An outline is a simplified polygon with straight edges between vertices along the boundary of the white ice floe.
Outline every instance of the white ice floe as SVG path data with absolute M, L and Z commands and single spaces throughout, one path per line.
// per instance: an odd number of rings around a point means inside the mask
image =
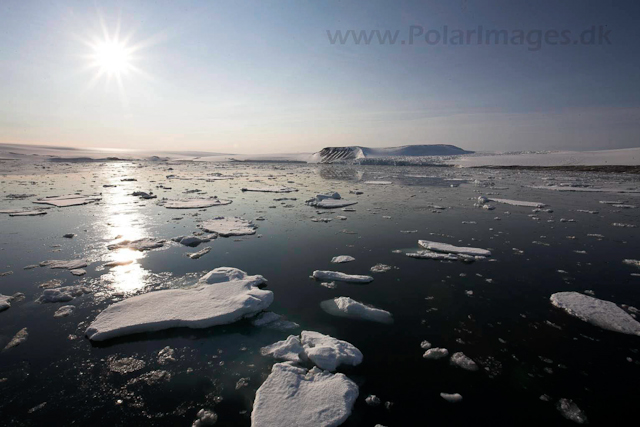
M 70 315 L 75 311 L 76 307 L 72 305 L 66 305 L 61 307 L 54 313 L 54 317 L 57 318 L 62 317 L 66 317 Z
M 70 194 L 72 195 L 53 196 L 49 196 L 33 201 L 33 203 L 40 204 L 45 204 L 52 205 L 58 207 L 67 207 L 72 206 L 83 205 L 101 200 L 101 196 L 97 195 L 88 195 Z
M 450 360 L 451 364 L 459 367 L 466 370 L 472 371 L 476 371 L 479 369 L 477 364 L 473 360 L 467 356 L 462 352 L 457 352 L 452 355 Z
M 257 391 L 251 417 L 251 427 L 291 427 L 339 426 L 348 418 L 359 393 L 357 385 L 342 373 L 333 374 L 316 368 L 309 370 L 286 363 L 277 363 L 273 367 L 270 375 Z
M 458 257 L 454 254 L 434 252 L 429 250 L 423 250 L 411 253 L 406 253 L 406 255 L 413 258 L 424 259 L 447 260 L 451 260 L 453 261 L 458 260 Z
M 86 331 L 86 335 L 92 340 L 101 341 L 120 336 L 144 332 L 157 331 L 176 327 L 207 328 L 212 326 L 232 323 L 243 318 L 252 316 L 268 307 L 273 302 L 273 292 L 258 288 L 267 281 L 260 275 L 248 276 L 244 271 L 228 267 L 219 267 L 203 276 L 195 286 L 183 289 L 161 290 L 129 298 L 110 306 L 99 314 Z
M 358 349 L 350 343 L 333 337 L 316 332 L 310 331 L 303 331 L 301 334 L 301 341 L 305 354 L 315 365 L 324 370 L 331 371 L 335 371 L 339 365 L 345 364 L 346 365 L 356 366 L 362 362 L 363 356 L 359 349 Z
M 423 358 L 428 359 L 437 360 L 435 359 L 440 359 L 446 357 L 449 353 L 447 349 L 446 348 L 442 348 L 434 347 L 436 348 L 431 348 L 426 351 L 423 355 Z
M 313 277 L 316 279 L 330 281 L 338 281 L 354 283 L 368 283 L 374 280 L 373 277 L 364 275 L 352 275 L 340 272 L 330 271 L 317 270 L 313 272 Z
M 218 417 L 216 413 L 212 411 L 203 408 L 198 411 L 197 415 L 197 419 L 192 423 L 192 427 L 202 427 L 215 425 L 218 419 Z
M 82 269 L 73 269 L 69 272 L 75 276 L 82 276 L 86 274 L 87 273 L 86 270 Z
M 210 252 L 211 248 L 212 247 L 206 247 L 201 250 L 193 253 L 187 253 L 187 257 L 188 257 L 191 259 L 198 259 Z
M 587 418 L 583 411 L 570 399 L 560 398 L 557 404 L 557 408 L 563 416 L 567 419 L 575 422 L 579 424 L 587 423 Z
M 193 247 L 197 246 L 202 243 L 206 243 L 211 241 L 211 240 L 216 238 L 218 236 L 215 234 L 210 234 L 205 236 L 197 236 L 193 235 L 185 236 L 179 236 L 172 239 L 174 241 L 183 245 Z
M 392 268 L 391 266 L 379 263 L 370 268 L 370 271 L 373 273 L 384 273 L 391 270 Z
M 249 187 L 241 188 L 241 191 L 246 192 L 258 192 L 279 193 L 285 193 L 296 192 L 299 190 L 291 187 L 278 187 L 272 186 L 274 187 Z
M 91 290 L 89 288 L 79 285 L 74 286 L 69 286 L 56 288 L 46 289 L 43 292 L 43 293 L 36 301 L 40 303 L 48 303 L 67 302 L 72 300 L 76 297 L 82 296 L 87 293 L 91 293 Z
M 107 246 L 108 250 L 114 250 L 126 248 L 139 251 L 145 251 L 159 248 L 164 246 L 166 241 L 161 239 L 147 238 L 143 238 L 132 241 L 128 240 L 124 240 Z
M 223 237 L 247 235 L 253 235 L 258 227 L 250 221 L 237 217 L 217 217 L 213 219 L 204 221 L 198 225 L 202 230 L 209 232 L 214 232 Z
M 554 294 L 550 297 L 551 303 L 555 306 L 564 310 L 569 314 L 601 328 L 622 333 L 640 336 L 640 323 L 615 304 L 609 301 L 602 300 L 589 296 L 575 292 L 560 292 Z
M 47 212 L 43 210 L 26 210 L 22 211 L 19 211 L 9 212 L 9 216 L 12 217 L 33 216 L 38 216 L 47 214 Z
M 334 193 L 324 194 L 326 195 L 320 194 L 316 195 L 315 198 L 310 199 L 305 202 L 307 205 L 319 208 L 338 208 L 345 207 L 357 204 L 357 202 L 344 200 L 341 197 L 339 193 L 335 192 Z
M 438 252 L 448 253 L 453 254 L 459 254 L 477 256 L 491 256 L 491 252 L 489 250 L 485 249 L 469 247 L 459 247 L 449 244 L 423 240 L 418 241 L 419 246 L 431 251 Z
M 48 260 L 40 263 L 39 265 L 42 267 L 48 267 L 52 269 L 64 269 L 73 270 L 82 268 L 87 266 L 89 264 L 84 260 Z
M 331 263 L 345 263 L 355 261 L 355 258 L 347 255 L 340 255 L 342 256 L 337 256 L 332 258 Z
M 322 309 L 329 314 L 336 316 L 361 319 L 382 323 L 389 324 L 393 323 L 393 318 L 390 312 L 380 309 L 368 306 L 349 297 L 338 297 L 336 298 L 324 301 L 320 304 Z
M 295 329 L 300 327 L 300 325 L 294 322 L 287 320 L 282 316 L 273 312 L 264 312 L 257 315 L 252 322 L 253 326 L 272 328 L 270 329 L 286 330 Z
M 280 360 L 285 360 L 293 362 L 300 362 L 304 360 L 304 349 L 298 336 L 291 335 L 286 339 L 261 348 L 260 351 L 261 355 L 266 356 L 271 356 Z
M 494 202 L 498 203 L 511 205 L 516 206 L 528 207 L 541 208 L 547 205 L 546 204 L 538 202 L 521 201 L 508 199 L 496 198 L 489 198 L 481 195 L 478 199 L 478 204 L 482 206 L 483 205 L 488 202 Z
M 162 205 L 168 209 L 200 209 L 218 206 L 231 204 L 233 201 L 219 199 L 216 197 L 209 198 L 196 198 L 190 199 L 168 200 L 163 200 L 158 203 Z
M 12 297 L 8 296 L 0 294 L 0 312 L 4 311 L 10 308 L 11 306 L 10 301 L 11 303 Z
M 462 401 L 463 397 L 458 393 L 451 394 L 447 393 L 440 393 L 441 397 L 448 402 L 452 403 L 456 403 Z
M 634 266 L 640 268 L 640 260 L 630 259 L 624 259 L 623 262 L 625 264 Z

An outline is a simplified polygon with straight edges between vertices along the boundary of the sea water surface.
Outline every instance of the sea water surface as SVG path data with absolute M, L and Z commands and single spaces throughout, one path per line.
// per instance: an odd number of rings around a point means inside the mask
M 239 163 L 161 162 L 48 162 L 28 168 L 6 167 L 1 176 L 0 209 L 34 208 L 37 197 L 74 193 L 101 194 L 100 202 L 62 208 L 51 207 L 44 216 L 26 217 L 0 216 L 0 274 L 0 295 L 25 294 L 0 315 L 0 347 L 4 347 L 19 330 L 28 328 L 28 340 L 0 353 L 0 411 L 4 425 L 190 425 L 202 407 L 217 412 L 219 426 L 248 426 L 255 394 L 276 361 L 260 355 L 260 348 L 303 330 L 317 331 L 352 343 L 365 355 L 362 365 L 338 369 L 358 384 L 361 393 L 345 426 L 470 425 L 572 425 L 557 408 L 559 398 L 572 399 L 594 426 L 637 422 L 640 393 L 640 337 L 603 330 L 553 307 L 548 298 L 557 291 L 577 291 L 630 307 L 640 307 L 640 269 L 622 260 L 640 258 L 639 228 L 640 208 L 616 208 L 599 201 L 617 201 L 640 207 L 640 194 L 611 192 L 562 192 L 530 187 L 553 185 L 638 191 L 637 176 L 609 174 L 417 167 Z M 83 336 L 87 326 L 110 304 L 143 292 L 191 286 L 205 273 L 222 265 L 265 276 L 275 299 L 269 309 L 299 324 L 301 328 L 287 331 L 253 326 L 250 320 L 199 330 L 185 328 L 129 336 L 96 343 Z M 199 231 L 198 222 L 220 216 L 259 217 L 257 235 L 216 239 L 193 248 L 170 242 L 171 238 Z M 409 258 L 405 253 L 419 250 L 418 239 L 491 249 L 491 259 L 469 263 Z M 395 322 L 388 324 L 332 316 L 321 309 L 320 302 L 343 295 L 392 313 Z M 45 282 L 59 278 L 64 286 L 82 284 L 92 291 L 66 303 L 38 303 Z M 451 366 L 448 359 L 426 360 L 420 344 L 425 340 L 452 353 L 462 351 L 481 367 L 476 373 Z M 211 197 L 233 200 L 229 205 L 203 209 L 173 210 L 157 204 L 163 198 Z M 319 209 L 305 205 L 306 198 L 336 190 L 345 199 L 357 201 L 353 212 Z M 310 278 L 315 269 L 374 276 L 370 284 L 337 283 L 333 290 Z M 150 251 L 108 250 L 109 243 L 145 237 L 167 239 L 165 247 Z M 49 260 L 88 259 L 87 274 L 78 278 L 66 270 L 25 267 Z M 493 203 L 494 211 L 475 206 L 479 195 L 545 203 L 543 210 Z M 298 188 L 293 193 L 242 192 L 240 188 L 273 186 Z M 174 361 L 161 365 L 157 354 L 167 346 L 175 350 Z M 69 317 L 53 318 L 58 307 L 71 304 L 77 308 Z M 463 402 L 451 404 L 440 397 L 440 393 L 461 393 Z M 355 262 L 332 265 L 331 258 L 340 255 L 354 256 Z M 197 261 L 184 256 L 208 246 L 212 250 Z M 159 199 L 142 200 L 131 195 L 135 191 L 153 192 Z M 394 267 L 386 273 L 369 272 L 378 262 Z M 364 399 L 373 393 L 383 401 L 379 406 L 368 406 Z M 132 263 L 114 268 L 101 267 L 113 259 Z M 314 218 L 331 218 L 330 222 L 314 222 Z

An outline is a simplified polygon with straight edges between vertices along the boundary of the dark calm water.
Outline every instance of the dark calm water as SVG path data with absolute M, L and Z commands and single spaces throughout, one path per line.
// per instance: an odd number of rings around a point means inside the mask
M 640 225 L 640 209 L 617 209 L 599 200 L 621 200 L 640 206 L 640 196 L 632 194 L 559 192 L 531 189 L 526 186 L 567 183 L 631 189 L 637 185 L 632 176 L 369 166 L 365 167 L 261 164 L 121 163 L 68 165 L 60 162 L 45 172 L 1 176 L 0 209 L 29 206 L 34 198 L 6 200 L 7 194 L 103 193 L 101 203 L 50 210 L 43 217 L 0 217 L 0 272 L 14 271 L 0 278 L 0 294 L 24 293 L 26 298 L 0 314 L 0 347 L 4 347 L 19 329 L 28 328 L 28 341 L 0 354 L 0 424 L 11 425 L 190 425 L 201 407 L 216 411 L 219 425 L 248 426 L 255 392 L 269 373 L 274 360 L 260 356 L 259 348 L 303 330 L 315 330 L 352 343 L 365 354 L 362 365 L 340 370 L 359 385 L 361 393 L 346 426 L 469 425 L 571 425 L 556 408 L 558 398 L 571 398 L 585 413 L 591 425 L 633 425 L 638 418 L 640 393 L 640 338 L 606 331 L 569 316 L 549 304 L 549 295 L 559 291 L 593 291 L 595 297 L 640 308 L 640 269 L 621 263 L 625 258 L 640 259 L 639 228 L 614 227 L 613 223 Z M 107 305 L 139 292 L 191 285 L 204 273 L 222 265 L 265 276 L 276 298 L 270 309 L 302 325 L 293 332 L 254 327 L 248 321 L 202 330 L 179 329 L 112 340 L 95 345 L 83 336 L 87 326 Z M 198 231 L 197 221 L 220 215 L 267 219 L 257 222 L 259 235 L 215 240 L 196 249 L 175 245 L 149 252 L 110 251 L 105 247 L 118 236 L 169 238 Z M 403 254 L 417 249 L 418 238 L 492 249 L 492 260 L 470 264 L 412 259 Z M 388 325 L 330 316 L 321 309 L 320 301 L 343 295 L 391 312 L 395 323 Z M 171 210 L 129 195 L 133 190 L 153 191 L 160 197 L 197 197 L 183 192 L 194 189 L 234 201 L 231 205 L 199 210 Z M 84 284 L 94 291 L 67 303 L 43 304 L 34 301 L 42 294 L 40 283 L 61 278 L 65 285 Z M 477 373 L 450 366 L 448 360 L 425 360 L 420 344 L 424 339 L 451 352 L 462 351 L 482 367 Z M 355 212 L 330 211 L 319 214 L 303 200 L 330 189 L 358 202 Z M 316 268 L 371 275 L 376 279 L 367 285 L 340 283 L 331 290 L 308 278 Z M 480 194 L 547 203 L 554 213 L 498 204 L 492 212 L 472 206 Z M 22 268 L 45 260 L 89 258 L 86 277 L 75 277 L 65 270 Z M 111 360 L 128 356 L 145 362 L 144 368 L 125 374 L 109 370 Z M 241 186 L 288 185 L 301 190 L 291 194 L 241 193 Z M 156 369 L 170 372 L 171 380 L 149 384 L 140 378 Z M 160 366 L 157 353 L 167 345 L 176 350 L 176 362 Z M 134 260 L 131 265 L 110 270 L 99 267 L 109 259 Z M 78 306 L 70 317 L 54 318 L 53 313 L 64 304 Z M 393 406 L 368 407 L 363 400 L 371 393 Z M 452 405 L 438 396 L 442 392 L 463 394 L 463 402 Z M 207 246 L 213 250 L 197 261 L 183 255 Z M 351 254 L 356 262 L 331 265 L 331 257 Z M 385 273 L 368 272 L 377 262 L 396 267 Z M 235 179 L 205 182 L 211 173 L 234 175 Z M 330 223 L 312 222 L 313 217 L 332 217 Z M 392 181 L 391 185 L 372 185 L 364 181 Z M 274 202 L 277 197 L 296 197 L 297 201 Z M 239 379 L 248 378 L 248 386 L 235 388 Z M 61 238 L 64 233 L 78 234 L 74 239 Z M 191 179 L 166 179 L 169 174 Z M 598 210 L 592 215 L 577 210 Z

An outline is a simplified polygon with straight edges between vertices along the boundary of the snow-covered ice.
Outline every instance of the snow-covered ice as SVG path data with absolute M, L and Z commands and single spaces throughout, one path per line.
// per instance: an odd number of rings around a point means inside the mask
M 52 269 L 64 269 L 73 270 L 82 268 L 87 266 L 89 264 L 84 260 L 48 260 L 39 263 L 41 267 L 48 267 Z
M 278 187 L 274 186 L 272 187 L 247 187 L 241 188 L 241 191 L 246 192 L 258 192 L 279 193 L 286 193 L 295 192 L 299 191 L 295 188 L 289 187 Z
M 342 256 L 337 256 L 332 258 L 331 263 L 345 263 L 355 261 L 355 258 L 351 256 L 345 255 L 340 255 Z
M 110 250 L 116 250 L 125 248 L 140 251 L 145 251 L 159 248 L 163 247 L 166 241 L 162 239 L 148 238 L 144 238 L 135 240 L 131 241 L 129 240 L 125 240 L 112 244 L 110 244 L 106 247 Z
M 479 369 L 477 364 L 473 360 L 467 356 L 462 352 L 457 352 L 452 355 L 450 360 L 451 364 L 459 367 L 466 370 L 472 371 L 476 371 Z
M 217 233 L 218 235 L 223 237 L 247 235 L 253 235 L 258 227 L 250 221 L 237 217 L 217 217 L 210 220 L 206 220 L 199 224 L 198 226 L 205 231 Z
M 305 356 L 301 357 L 304 353 L 304 349 L 298 336 L 291 335 L 286 339 L 261 348 L 260 351 L 261 355 L 266 356 L 270 356 L 280 360 L 285 360 L 293 362 L 301 362 Z
M 640 336 L 640 323 L 615 304 L 609 301 L 602 300 L 589 296 L 575 292 L 561 292 L 551 295 L 550 300 L 553 305 L 564 310 L 569 314 L 601 328 L 622 333 Z
M 313 272 L 313 276 L 315 279 L 329 281 L 338 281 L 354 283 L 368 283 L 374 280 L 373 277 L 364 275 L 352 275 L 344 273 L 332 271 L 317 270 Z
M 219 199 L 216 197 L 212 197 L 210 198 L 199 198 L 187 199 L 167 200 L 163 200 L 158 203 L 162 205 L 168 209 L 200 209 L 231 204 L 233 201 Z
M 557 408 L 564 418 L 575 422 L 579 424 L 587 423 L 587 418 L 583 411 L 570 399 L 560 398 L 557 404 Z
M 329 314 L 336 316 L 354 318 L 368 320 L 381 323 L 389 324 L 393 323 L 393 318 L 390 312 L 380 309 L 368 306 L 349 297 L 337 297 L 335 298 L 321 302 L 321 308 Z
M 4 347 L 3 351 L 5 351 L 12 348 L 17 346 L 23 343 L 27 340 L 29 334 L 27 328 L 25 327 L 17 332 L 7 345 Z
M 511 205 L 516 206 L 528 207 L 541 208 L 546 206 L 546 204 L 538 202 L 521 201 L 508 199 L 496 198 L 488 198 L 481 195 L 478 199 L 478 204 L 482 205 L 488 202 L 494 202 L 498 203 Z
M 172 239 L 174 241 L 181 244 L 186 246 L 195 247 L 202 243 L 206 243 L 211 241 L 211 240 L 216 238 L 218 236 L 215 234 L 208 234 L 210 235 L 202 236 L 189 235 L 187 236 L 179 236 Z
M 294 322 L 285 319 L 283 316 L 273 312 L 262 312 L 255 317 L 252 322 L 253 326 L 272 328 L 270 329 L 286 330 L 295 329 L 300 327 L 300 325 Z
M 489 250 L 485 249 L 470 247 L 460 247 L 448 244 L 424 240 L 419 240 L 418 243 L 420 246 L 431 251 L 455 254 L 460 254 L 476 256 L 491 256 L 491 252 Z
M 448 394 L 450 393 L 440 393 L 441 397 L 448 402 L 452 403 L 456 403 L 462 401 L 463 397 L 458 393 Z
M 315 198 L 310 199 L 305 202 L 307 205 L 319 208 L 328 208 L 326 209 L 346 207 L 357 204 L 357 202 L 353 201 L 349 201 L 342 199 L 339 193 L 335 192 L 334 193 L 324 194 L 319 194 L 315 196 Z
M 310 331 L 303 331 L 301 334 L 301 341 L 305 354 L 315 365 L 324 370 L 331 371 L 335 371 L 339 365 L 343 364 L 355 366 L 362 362 L 363 356 L 359 349 L 358 349 L 350 343 L 333 337 L 316 332 Z
M 187 256 L 191 259 L 198 259 L 210 252 L 211 248 L 212 247 L 206 247 L 201 250 L 193 253 L 187 253 Z
M 58 318 L 61 317 L 66 317 L 70 315 L 75 311 L 76 307 L 72 305 L 64 305 L 66 306 L 62 306 L 54 313 L 54 317 Z
M 101 196 L 97 195 L 88 195 L 88 196 L 76 194 L 69 194 L 71 195 L 52 196 L 48 196 L 37 200 L 32 202 L 38 204 L 46 204 L 58 207 L 65 207 L 89 204 L 101 200 Z
M 428 359 L 440 359 L 445 357 L 448 356 L 449 352 L 446 348 L 441 348 L 436 347 L 428 349 L 423 355 L 423 358 Z
M 273 292 L 258 288 L 267 281 L 260 275 L 248 276 L 244 271 L 229 267 L 219 267 L 203 276 L 195 286 L 183 289 L 160 290 L 132 297 L 112 305 L 100 313 L 87 329 L 86 334 L 91 340 L 100 341 L 119 336 L 155 331 L 178 327 L 207 328 L 212 326 L 232 323 L 242 318 L 251 316 L 267 308 L 273 302 Z
M 11 304 L 10 303 L 12 298 L 9 296 L 4 295 L 0 294 L 0 312 L 1 312 L 10 308 L 11 306 Z
M 257 391 L 251 416 L 251 427 L 291 427 L 339 426 L 348 418 L 359 393 L 357 385 L 343 374 L 339 373 L 334 374 L 321 370 L 316 367 L 310 370 L 295 366 L 290 363 L 276 363 L 273 367 L 270 375 Z

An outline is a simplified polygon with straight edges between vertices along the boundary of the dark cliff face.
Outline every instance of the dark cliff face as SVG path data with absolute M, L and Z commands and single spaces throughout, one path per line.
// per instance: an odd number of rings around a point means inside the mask
M 320 151 L 321 163 L 330 163 L 338 161 L 353 160 L 357 157 L 354 151 L 351 147 L 326 147 Z

